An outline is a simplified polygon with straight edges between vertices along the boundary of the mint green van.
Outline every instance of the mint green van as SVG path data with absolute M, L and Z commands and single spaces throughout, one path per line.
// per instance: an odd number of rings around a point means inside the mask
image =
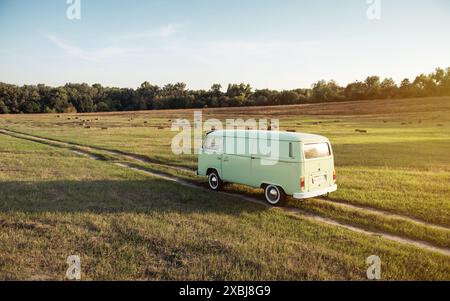
M 275 137 L 271 131 L 240 130 L 212 131 L 205 136 L 203 146 L 199 153 L 198 169 L 197 175 L 208 177 L 208 186 L 215 191 L 219 191 L 226 182 L 246 185 L 257 188 L 263 188 L 266 201 L 271 205 L 276 206 L 282 205 L 288 195 L 296 199 L 306 199 L 327 194 L 337 190 L 334 160 L 331 144 L 327 138 L 317 135 L 288 132 L 276 132 Z M 272 149 L 271 155 L 266 149 Z M 275 149 L 276 156 L 272 156 Z

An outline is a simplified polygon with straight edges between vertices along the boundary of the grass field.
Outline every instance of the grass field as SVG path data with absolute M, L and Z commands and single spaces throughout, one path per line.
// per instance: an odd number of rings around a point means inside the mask
M 235 195 L 219 194 L 185 186 L 134 170 L 121 167 L 116 163 L 126 163 L 198 184 L 204 181 L 183 169 L 169 168 L 174 166 L 195 170 L 196 160 L 194 155 L 176 156 L 170 150 L 171 139 L 176 133 L 170 130 L 172 121 L 177 118 L 193 119 L 193 110 L 110 113 L 98 114 L 5 115 L 0 117 L 0 127 L 12 135 L 0 134 L 0 279 L 65 279 L 67 255 L 80 254 L 82 261 L 83 279 L 284 280 L 319 280 L 366 279 L 366 258 L 373 254 L 382 258 L 382 278 L 388 280 L 450 279 L 450 256 L 415 246 L 392 241 L 380 236 L 361 233 L 306 218 L 307 215 L 328 219 L 363 230 L 391 235 L 450 251 L 450 97 L 417 99 L 363 101 L 359 102 L 261 108 L 204 109 L 204 118 L 279 118 L 281 128 L 324 135 L 332 141 L 336 158 L 339 190 L 327 199 L 319 198 L 302 201 L 290 200 L 288 206 L 306 214 L 295 214 L 245 201 Z M 104 160 L 96 160 L 74 153 L 67 147 L 57 147 L 11 136 L 18 132 L 88 147 Z M 226 191 L 261 199 L 261 191 L 237 185 L 228 185 Z M 139 162 L 126 154 L 145 159 Z

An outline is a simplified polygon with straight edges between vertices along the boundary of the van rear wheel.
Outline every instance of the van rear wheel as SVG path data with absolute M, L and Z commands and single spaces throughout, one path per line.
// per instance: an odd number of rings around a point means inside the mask
M 267 185 L 265 188 L 265 198 L 268 203 L 273 206 L 280 206 L 284 205 L 286 200 L 286 196 L 284 192 L 280 187 L 273 185 Z
M 211 190 L 215 191 L 219 191 L 221 190 L 223 186 L 223 182 L 220 178 L 217 172 L 218 171 L 212 170 L 208 175 L 208 184 Z

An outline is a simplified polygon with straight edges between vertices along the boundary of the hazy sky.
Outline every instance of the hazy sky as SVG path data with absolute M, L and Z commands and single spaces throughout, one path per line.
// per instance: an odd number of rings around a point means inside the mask
M 35 84 L 62 85 L 68 82 L 100 83 L 108 86 L 137 87 L 145 80 L 158 85 L 180 81 L 187 83 L 191 89 L 208 89 L 212 83 L 248 83 L 257 88 L 287 89 L 305 87 L 320 79 L 336 79 L 341 85 L 373 74 L 392 77 L 397 81 L 424 72 L 432 72 L 435 67 L 450 67 L 450 0 L 381 0 L 380 20 L 372 20 L 367 17 L 368 0 L 219 0 L 81 0 L 81 20 L 70 20 L 67 16 L 68 0 L 0 0 L 0 81 L 17 84 Z

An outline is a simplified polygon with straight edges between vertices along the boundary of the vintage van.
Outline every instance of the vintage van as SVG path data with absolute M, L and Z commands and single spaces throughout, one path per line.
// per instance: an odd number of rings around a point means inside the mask
M 328 139 L 317 135 L 289 132 L 281 132 L 246 130 L 225 130 L 209 132 L 205 137 L 202 149 L 199 152 L 198 168 L 197 175 L 208 177 L 208 184 L 211 189 L 217 191 L 221 190 L 224 182 L 236 183 L 258 188 L 263 188 L 266 201 L 271 205 L 278 206 L 283 204 L 287 194 L 296 199 L 305 199 L 327 194 L 337 190 L 333 153 L 331 145 Z M 270 155 L 267 149 L 273 149 Z M 273 154 L 273 150 L 277 150 L 275 157 Z

